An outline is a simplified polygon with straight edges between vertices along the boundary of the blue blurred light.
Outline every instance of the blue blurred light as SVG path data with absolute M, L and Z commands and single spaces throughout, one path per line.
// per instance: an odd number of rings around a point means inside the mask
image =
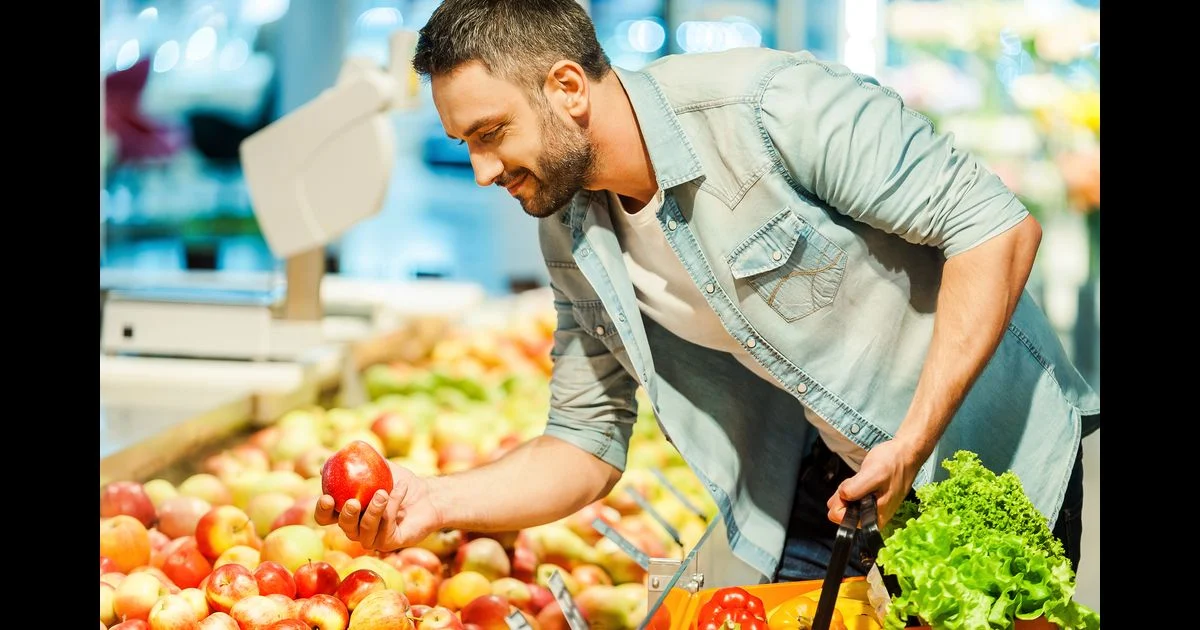
M 180 45 L 174 40 L 168 40 L 159 46 L 155 54 L 153 62 L 153 69 L 155 72 L 164 73 L 174 68 L 180 57 Z

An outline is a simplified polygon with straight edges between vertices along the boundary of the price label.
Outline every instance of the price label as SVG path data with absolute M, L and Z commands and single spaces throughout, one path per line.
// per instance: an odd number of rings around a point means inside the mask
M 682 545 L 682 541 L 678 532 L 665 518 L 661 516 L 639 492 L 631 487 L 626 487 L 625 490 L 644 511 L 660 524 L 676 544 Z
M 654 468 L 652 472 L 664 487 L 681 502 L 684 506 L 707 522 L 707 517 L 703 511 L 694 504 L 676 487 L 667 479 L 660 469 Z
M 628 555 L 632 557 L 636 563 L 644 569 L 648 571 L 650 567 L 650 560 L 649 556 L 638 548 L 626 538 L 614 530 L 605 522 L 598 518 L 592 522 L 592 527 L 614 543 Z
M 589 630 L 589 626 L 574 602 L 559 571 L 555 570 L 549 577 L 547 581 L 548 587 L 552 595 L 558 603 L 566 619 L 571 630 Z
M 505 617 L 505 622 L 510 630 L 533 630 L 523 613 L 519 610 L 515 610 Z

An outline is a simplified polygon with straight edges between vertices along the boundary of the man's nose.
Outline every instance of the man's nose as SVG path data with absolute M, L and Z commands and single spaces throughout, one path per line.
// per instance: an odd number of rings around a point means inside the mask
M 489 186 L 503 173 L 503 166 L 500 160 L 489 154 L 484 152 L 472 151 L 470 154 L 470 159 L 477 184 L 484 187 Z

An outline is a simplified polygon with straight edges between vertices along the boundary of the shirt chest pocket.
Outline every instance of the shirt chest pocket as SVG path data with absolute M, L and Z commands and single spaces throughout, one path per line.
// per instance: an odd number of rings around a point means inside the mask
M 796 321 L 832 304 L 842 281 L 847 259 L 846 253 L 786 206 L 730 252 L 727 261 L 734 279 L 748 282 L 775 312 L 788 322 Z

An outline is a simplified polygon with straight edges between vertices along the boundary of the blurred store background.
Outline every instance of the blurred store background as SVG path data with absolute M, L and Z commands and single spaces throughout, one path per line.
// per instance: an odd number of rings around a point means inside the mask
M 663 56 L 746 46 L 804 49 L 878 78 L 985 160 L 1040 218 L 1046 231 L 1032 286 L 1088 377 L 1099 387 L 1100 0 L 589 0 L 600 39 L 614 64 L 632 70 Z M 214 283 L 265 277 L 267 287 L 283 277 L 284 261 L 272 256 L 256 221 L 239 163 L 240 141 L 334 85 L 345 60 L 358 57 L 383 65 L 389 60 L 389 36 L 397 29 L 418 30 L 438 4 L 437 0 L 102 0 L 100 11 L 100 265 L 102 290 L 175 281 L 195 271 Z M 397 155 L 381 213 L 355 226 L 325 249 L 326 272 L 335 277 L 376 281 L 408 281 L 427 278 L 469 283 L 493 297 L 545 282 L 534 224 L 500 188 L 476 186 L 464 148 L 446 139 L 423 86 L 420 108 L 392 114 Z M 1080 599 L 1099 608 L 1097 557 L 1094 594 Z

